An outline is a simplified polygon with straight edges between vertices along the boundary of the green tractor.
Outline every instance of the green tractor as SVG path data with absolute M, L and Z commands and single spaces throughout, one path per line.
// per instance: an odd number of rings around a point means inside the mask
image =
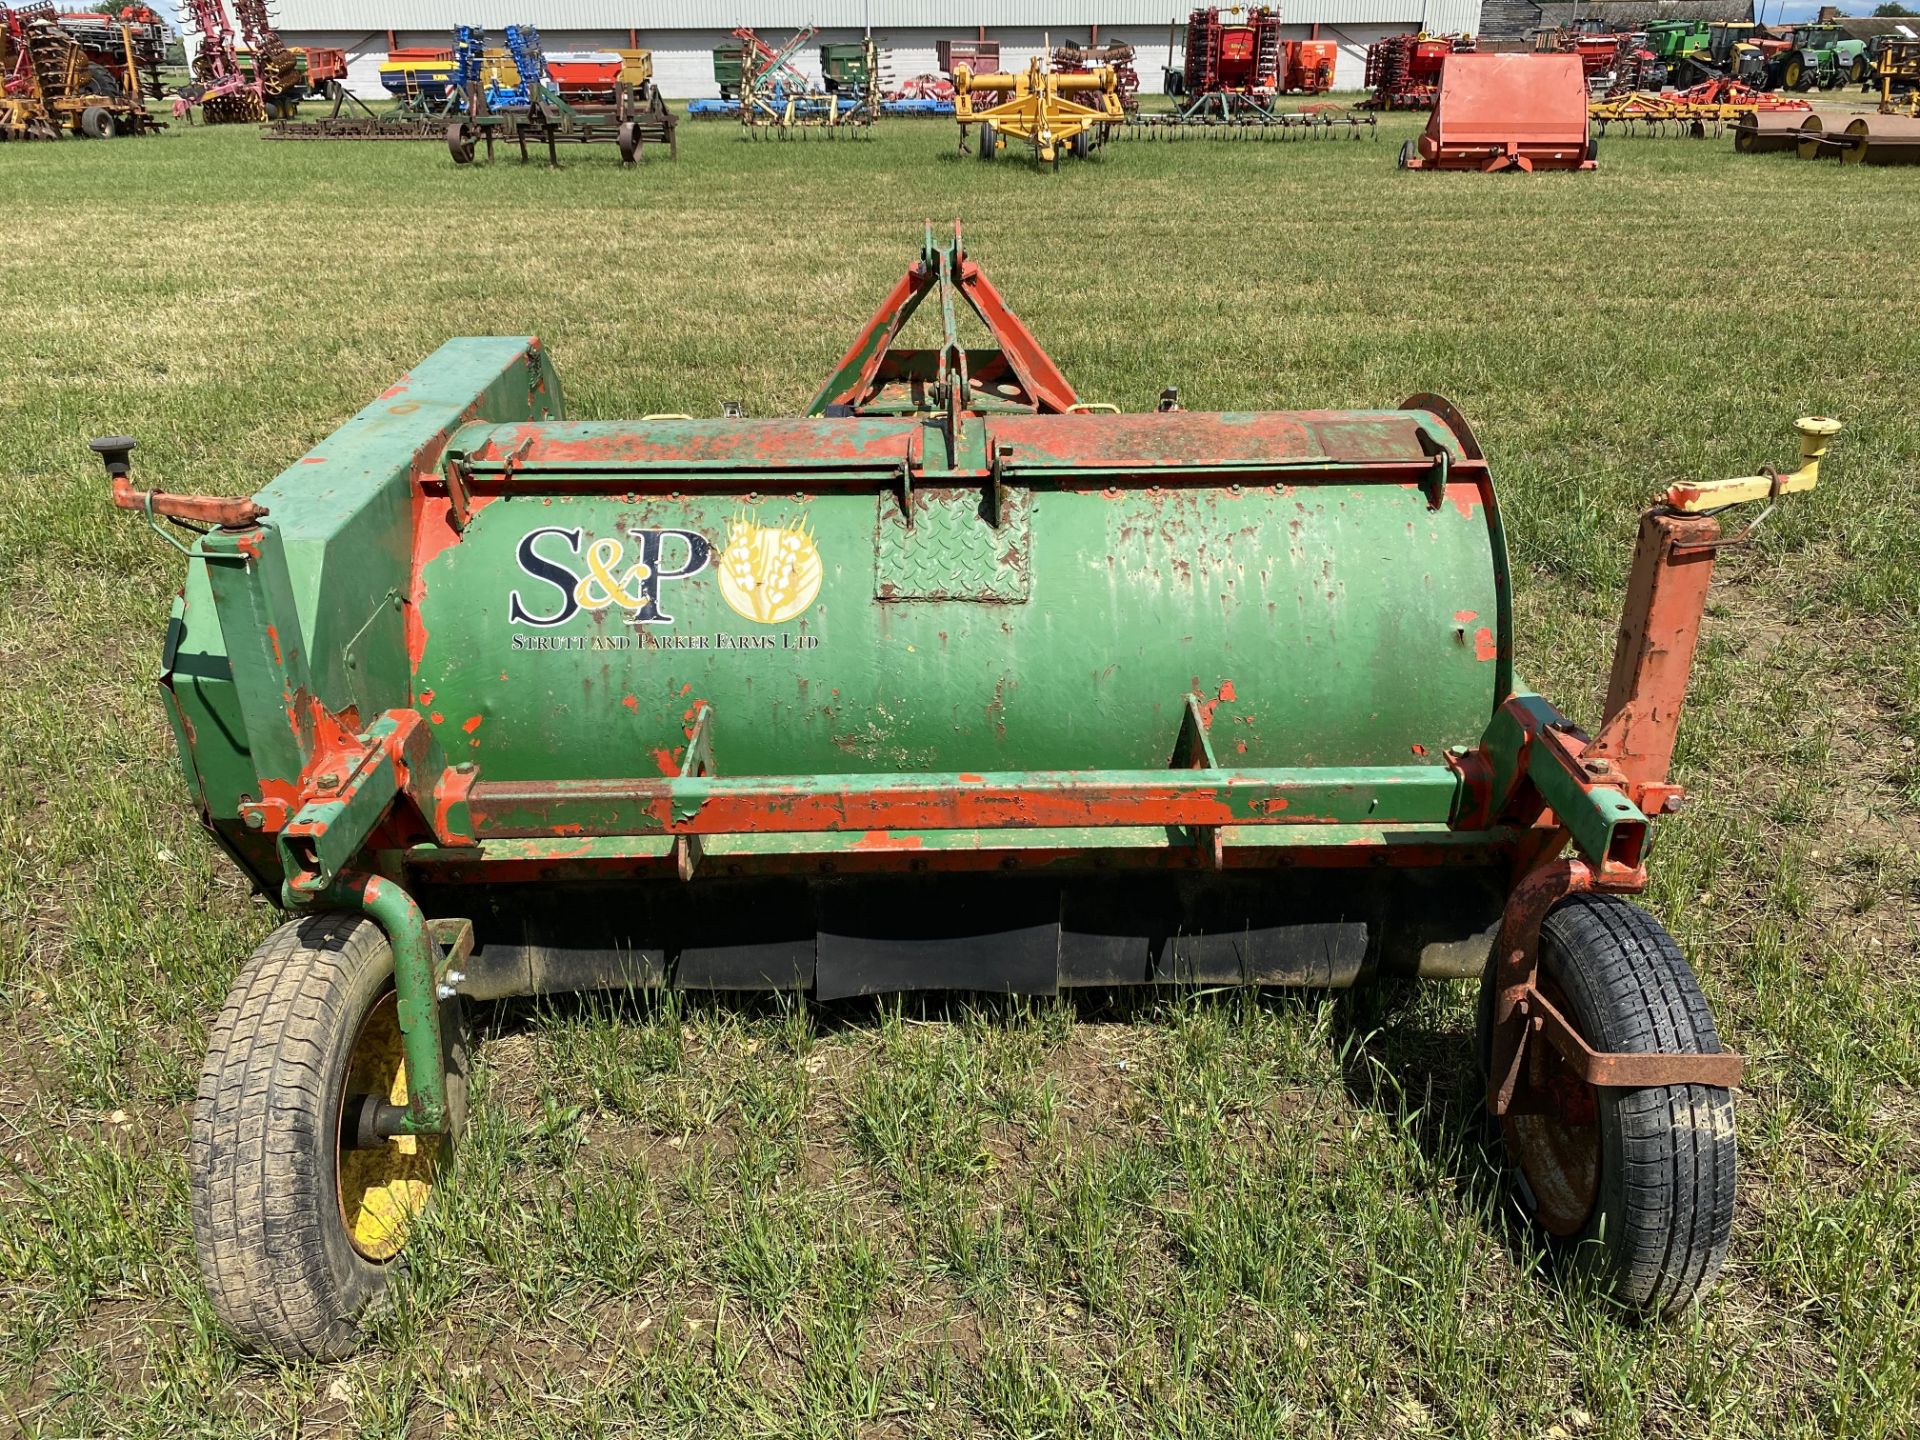
M 1642 81 L 1649 88 L 1657 89 L 1670 85 L 1681 89 L 1697 83 L 1711 73 L 1704 62 L 1710 39 L 1708 22 L 1693 20 L 1669 20 L 1649 23 L 1645 28 L 1644 51 L 1652 57 L 1643 64 Z
M 1768 89 L 1803 91 L 1815 88 L 1832 89 L 1850 83 L 1864 86 L 1871 71 L 1865 42 L 1844 34 L 1834 23 L 1797 26 L 1790 32 L 1787 45 L 1770 61 Z

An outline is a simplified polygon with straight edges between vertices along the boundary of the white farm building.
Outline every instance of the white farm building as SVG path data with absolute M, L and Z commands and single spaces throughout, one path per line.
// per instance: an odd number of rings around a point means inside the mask
M 1132 43 L 1143 92 L 1160 92 L 1164 66 L 1182 64 L 1181 43 L 1190 6 L 1160 0 L 766 0 L 409 0 L 274 0 L 275 23 L 287 44 L 341 48 L 349 58 L 348 87 L 365 97 L 381 94 L 378 68 L 391 48 L 447 48 L 455 24 L 483 25 L 496 45 L 508 23 L 536 25 L 548 52 L 643 47 L 653 51 L 656 82 L 669 99 L 716 95 L 711 53 L 743 24 L 776 46 L 805 24 L 819 25 L 820 35 L 800 58 L 800 69 L 817 74 L 820 43 L 855 41 L 870 27 L 890 79 L 937 71 L 936 41 L 989 39 L 1000 43 L 1003 68 L 1024 68 L 1029 56 L 1066 40 Z M 1480 24 L 1480 0 L 1300 0 L 1282 6 L 1286 38 L 1333 40 L 1339 47 L 1336 88 L 1360 88 L 1366 47 L 1381 36 L 1417 30 L 1476 33 Z

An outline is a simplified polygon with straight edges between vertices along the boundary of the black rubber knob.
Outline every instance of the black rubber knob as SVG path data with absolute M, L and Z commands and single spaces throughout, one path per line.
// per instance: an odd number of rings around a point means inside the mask
M 109 476 L 120 476 L 130 473 L 130 453 L 138 444 L 134 438 L 126 436 L 106 436 L 93 439 L 89 442 L 89 448 L 100 455 Z

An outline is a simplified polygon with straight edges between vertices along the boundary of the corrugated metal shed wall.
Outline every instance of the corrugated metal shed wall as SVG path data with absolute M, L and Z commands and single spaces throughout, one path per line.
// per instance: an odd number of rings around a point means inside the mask
M 636 43 L 653 51 L 656 80 L 664 95 L 676 100 L 715 95 L 710 51 L 726 37 L 724 31 L 639 31 Z M 382 96 L 378 67 L 386 57 L 388 41 L 386 30 L 299 30 L 282 26 L 279 31 L 289 44 L 327 46 L 344 50 L 348 57 L 347 88 L 367 98 Z M 936 70 L 935 42 L 951 33 L 949 28 L 875 32 L 887 79 L 895 81 Z M 1388 24 L 1320 26 L 1320 37 L 1338 43 L 1335 87 L 1350 90 L 1362 87 L 1366 45 L 1386 35 L 1412 29 L 1419 21 L 1403 20 Z M 1167 53 L 1164 23 L 1155 31 L 1132 27 L 1102 27 L 1101 35 L 1129 40 L 1140 50 L 1135 64 L 1145 93 L 1159 93 Z M 1002 44 L 1002 65 L 1021 70 L 1049 37 L 1058 43 L 1064 33 L 1031 27 L 1003 27 L 989 33 Z M 629 38 L 625 29 L 564 30 L 543 27 L 542 38 L 550 52 L 626 46 Z M 407 47 L 446 48 L 447 30 L 395 31 L 396 43 Z M 858 39 L 858 31 L 821 31 L 820 42 Z M 811 48 L 800 60 L 802 70 L 818 73 L 817 49 Z M 1308 26 L 1284 26 L 1288 37 L 1306 38 Z M 1182 60 L 1176 43 L 1174 64 Z
M 1177 0 L 971 0 L 963 7 L 946 0 L 720 0 L 664 0 L 642 7 L 629 0 L 275 0 L 273 14 L 282 31 L 446 30 L 456 23 L 478 24 L 497 30 L 509 23 L 534 23 L 545 31 L 730 30 L 745 23 L 764 33 L 788 32 L 810 23 L 825 29 L 927 30 L 962 37 L 985 25 L 986 29 L 1056 27 L 1064 29 L 1149 27 L 1163 34 L 1170 19 L 1184 20 L 1190 5 Z M 1418 25 L 1424 12 L 1430 30 L 1472 29 L 1478 22 L 1478 0 L 1312 0 L 1297 0 L 1281 7 L 1286 25 Z
M 397 45 L 446 48 L 453 23 L 484 24 L 497 45 L 505 25 L 533 17 L 550 52 L 635 44 L 653 50 L 656 78 L 662 92 L 675 100 L 714 95 L 710 51 L 727 40 L 733 24 L 710 19 L 701 24 L 663 24 L 654 9 L 641 16 L 606 0 L 393 0 L 376 13 L 362 0 L 276 0 L 277 27 L 289 43 L 338 47 L 349 54 L 348 87 L 362 96 L 380 96 L 379 67 L 388 47 L 389 27 Z M 1320 36 L 1340 45 L 1335 86 L 1355 90 L 1362 85 L 1366 45 L 1384 35 L 1416 29 L 1471 33 L 1479 25 L 1479 0 L 1319 0 L 1314 6 L 1285 7 L 1287 36 L 1305 38 L 1317 24 Z M 1002 43 L 1002 65 L 1019 70 L 1050 41 L 1085 35 L 1095 23 L 1103 39 L 1124 39 L 1138 47 L 1136 66 L 1145 92 L 1160 92 L 1162 68 L 1168 61 L 1169 22 L 1163 11 L 1147 22 L 1114 18 L 1142 6 L 1131 0 L 1100 7 L 1097 21 L 1064 19 L 1094 10 L 1073 0 L 1041 1 L 1045 21 L 988 25 L 988 36 Z M 890 79 L 899 80 L 936 70 L 935 41 L 971 36 L 975 27 L 938 22 L 916 26 L 880 23 L 880 14 L 934 7 L 950 17 L 952 6 L 926 7 L 917 0 L 892 0 L 875 6 L 874 34 Z M 800 58 L 803 71 L 818 71 L 817 44 L 858 39 L 858 22 L 846 27 L 822 26 L 819 37 Z M 756 28 L 775 44 L 796 26 L 768 21 L 759 11 L 781 8 L 788 0 L 755 0 Z M 669 0 L 668 14 L 690 20 L 694 10 L 712 9 L 689 0 Z M 1185 11 L 1174 29 L 1173 64 L 1180 64 Z M 562 20 L 600 10 L 612 18 Z M 850 9 L 845 0 L 833 0 L 820 10 Z

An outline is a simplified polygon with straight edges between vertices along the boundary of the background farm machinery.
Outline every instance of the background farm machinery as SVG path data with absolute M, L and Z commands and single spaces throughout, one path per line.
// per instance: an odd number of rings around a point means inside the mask
M 91 139 L 153 133 L 165 127 L 147 109 L 147 101 L 163 98 L 158 69 L 164 56 L 165 32 L 156 15 L 142 9 L 130 9 L 113 18 L 102 15 L 57 16 L 50 4 L 36 4 L 14 9 L 0 8 L 0 140 L 54 140 L 66 133 Z
M 1193 9 L 1185 27 L 1181 66 L 1172 65 L 1174 38 L 1170 29 L 1168 44 L 1169 62 L 1163 72 L 1164 90 L 1175 100 L 1171 113 L 1140 117 L 1150 131 L 1162 133 L 1189 127 L 1203 134 L 1230 134 L 1236 130 L 1271 133 L 1312 128 L 1311 117 L 1298 112 L 1287 115 L 1276 109 L 1277 98 L 1286 93 L 1322 94 L 1331 88 L 1338 48 L 1332 41 L 1283 39 L 1280 13 L 1275 7 L 1257 6 L 1241 11 L 1206 7 Z
M 823 45 L 820 50 L 823 74 L 818 84 L 797 67 L 796 58 L 817 36 L 817 27 L 809 25 L 797 30 L 781 47 L 771 47 L 746 26 L 733 32 L 743 45 L 739 89 L 739 117 L 746 136 L 788 138 L 810 134 L 866 136 L 880 112 L 880 64 L 871 36 L 850 45 Z
M 964 65 L 958 66 L 954 77 L 961 152 L 966 153 L 970 126 L 980 126 L 977 153 L 981 160 L 991 161 L 1004 145 L 1021 144 L 1030 147 L 1036 161 L 1057 168 L 1064 153 L 1087 159 L 1125 123 L 1116 77 L 1110 67 L 1063 74 L 1049 69 L 1043 57 L 1035 55 L 1023 73 L 991 72 L 976 76 Z
M 1837 160 L 1844 164 L 1883 166 L 1920 165 L 1920 116 L 1896 110 L 1852 117 L 1758 112 L 1743 116 L 1735 129 L 1735 151 L 1745 154 L 1790 152 L 1803 160 Z
M 1368 46 L 1364 82 L 1371 93 L 1364 106 L 1377 110 L 1430 110 L 1437 99 L 1443 67 L 1448 55 L 1473 51 L 1474 38 L 1463 35 L 1435 35 L 1422 32 L 1389 36 Z
M 638 92 L 622 77 L 627 63 L 622 55 L 582 62 L 567 76 L 575 98 L 566 98 L 555 79 L 536 28 L 510 24 L 504 35 L 513 70 L 498 69 L 484 85 L 469 80 L 459 112 L 448 119 L 444 137 L 455 164 L 472 164 L 482 150 L 490 163 L 498 143 L 517 147 L 524 164 L 535 150 L 545 148 L 549 165 L 558 168 L 558 147 L 563 144 L 614 144 L 624 165 L 634 165 L 646 145 L 666 143 L 671 158 L 677 159 L 677 121 L 651 81 L 650 65 Z M 473 48 L 479 48 L 483 67 L 486 57 L 483 34 L 467 26 L 466 49 L 459 52 L 463 76 L 471 70 Z
M 1920 116 L 1920 39 L 1889 37 L 1881 41 L 1875 56 L 1874 81 L 1879 93 L 1879 109 L 1883 114 L 1904 113 Z

